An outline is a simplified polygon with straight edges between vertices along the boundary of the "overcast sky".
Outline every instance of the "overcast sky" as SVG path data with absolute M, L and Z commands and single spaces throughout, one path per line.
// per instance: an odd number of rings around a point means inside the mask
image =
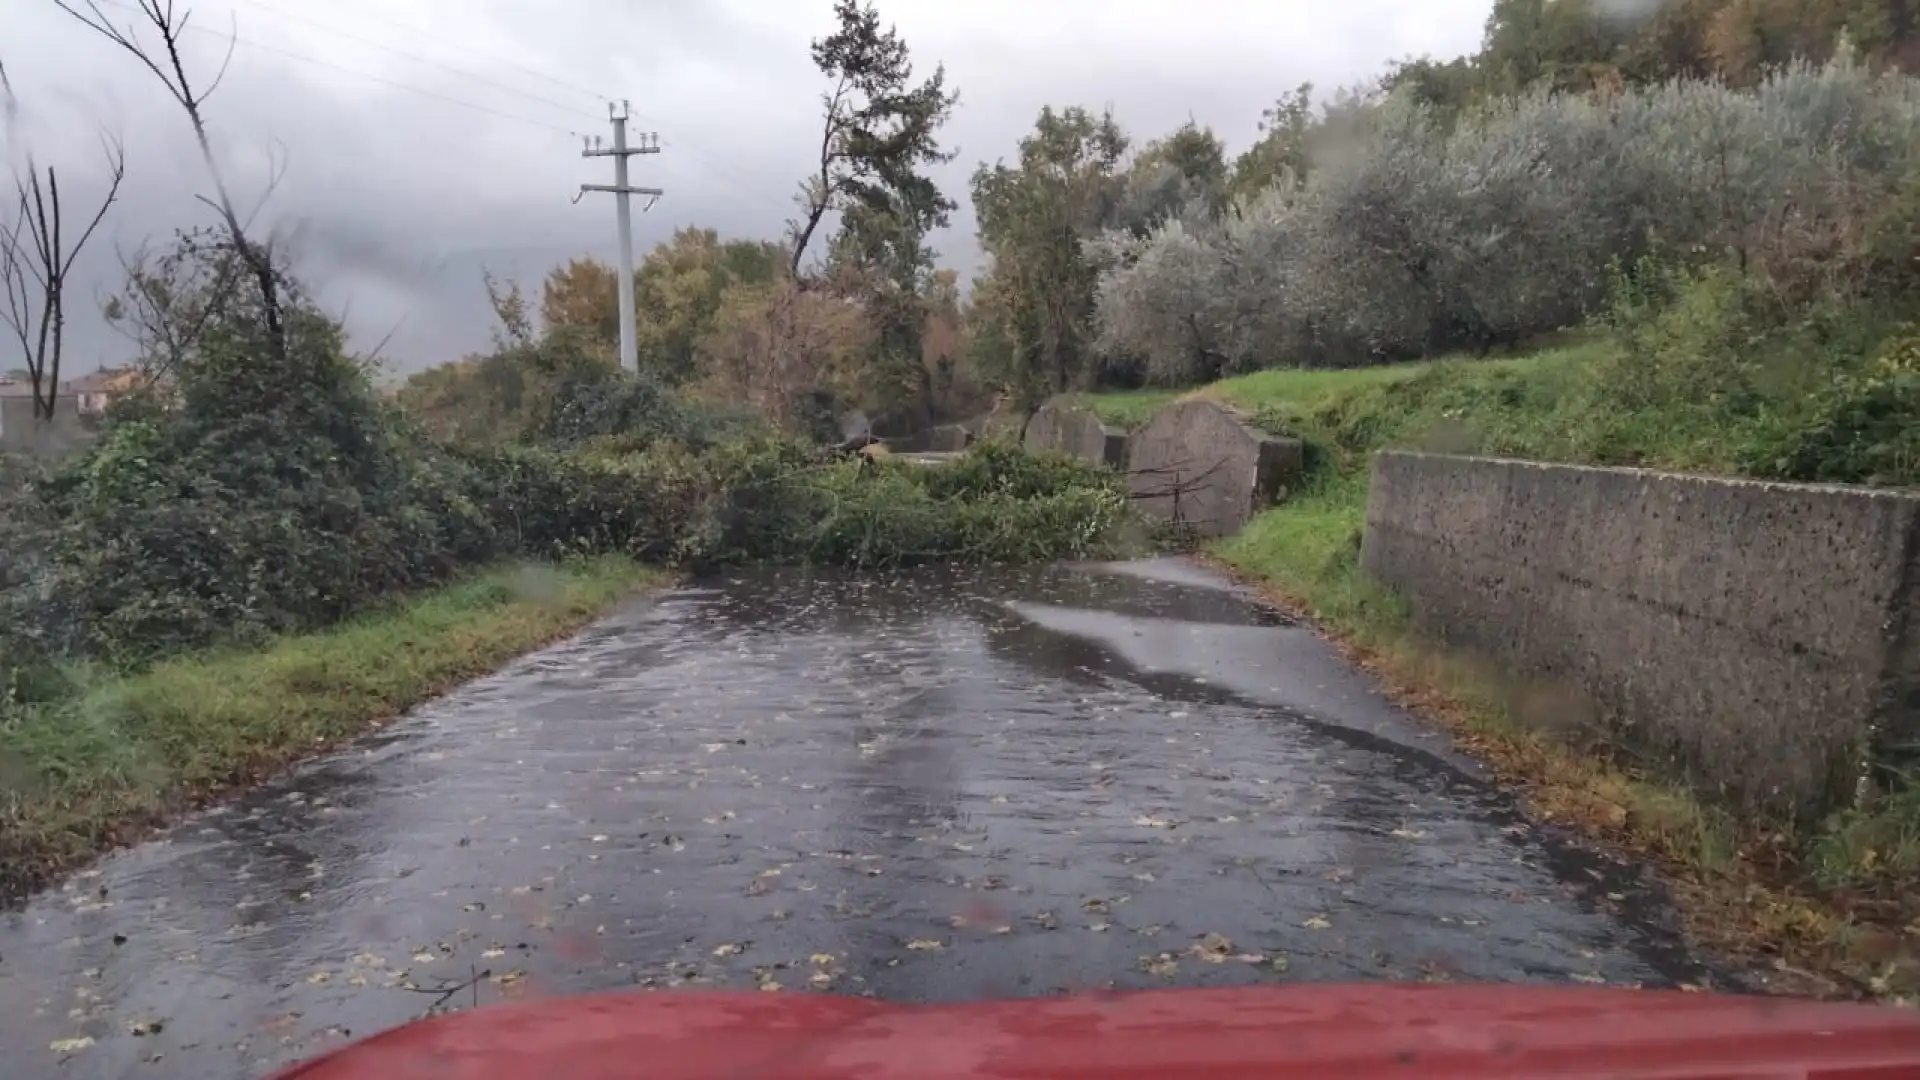
M 550 266 L 580 254 L 614 257 L 614 207 L 606 194 L 569 204 L 581 182 L 611 183 L 610 161 L 581 159 L 579 133 L 606 135 L 606 99 L 631 99 L 637 130 L 658 131 L 665 153 L 635 159 L 634 183 L 666 188 L 666 196 L 634 225 L 638 253 L 690 223 L 741 236 L 777 235 L 818 136 L 820 75 L 810 66 L 809 40 L 831 30 L 831 0 L 174 0 L 194 13 L 187 60 L 197 74 L 215 71 L 232 27 L 240 39 L 227 77 L 207 106 L 207 120 L 242 203 L 258 200 L 272 153 L 285 158 L 285 176 L 261 215 L 293 240 L 303 274 L 364 344 L 394 332 L 386 355 L 403 372 L 454 358 L 488 341 L 481 268 L 533 284 Z M 1260 110 L 1302 80 L 1326 90 L 1377 74 L 1391 58 L 1458 55 L 1476 47 L 1490 0 L 881 0 L 924 68 L 943 61 L 963 100 L 944 140 L 961 154 L 940 179 L 962 208 L 936 244 L 944 262 L 970 275 L 978 261 L 965 180 L 978 163 L 1009 156 L 1043 104 L 1111 105 L 1137 138 L 1164 132 L 1191 117 L 1216 129 L 1235 153 L 1253 138 Z M 94 300 L 118 275 L 115 254 L 208 219 L 192 196 L 209 189 L 183 116 L 138 63 L 44 0 L 0 0 L 0 54 L 21 103 L 15 124 L 0 134 L 10 163 L 32 153 L 59 166 L 70 205 L 96 196 L 101 129 L 125 140 L 129 177 L 123 196 L 83 266 L 68 371 L 127 359 L 127 344 L 101 327 Z M 101 8 L 124 26 L 135 19 L 129 0 L 101 0 Z M 0 347 L 0 370 L 19 365 Z

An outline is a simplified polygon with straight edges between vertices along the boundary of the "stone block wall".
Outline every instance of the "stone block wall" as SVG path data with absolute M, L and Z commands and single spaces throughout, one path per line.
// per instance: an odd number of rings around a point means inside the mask
M 1069 397 L 1057 397 L 1043 404 L 1026 423 L 1023 439 L 1024 448 L 1033 451 L 1061 452 L 1089 461 L 1119 468 L 1125 468 L 1129 438 L 1126 433 L 1103 423 L 1093 411 L 1076 404 Z
M 1189 398 L 1164 407 L 1129 438 L 1127 467 L 1129 487 L 1143 511 L 1185 525 L 1204 538 L 1236 533 L 1254 514 L 1281 498 L 1297 482 L 1304 468 L 1304 447 L 1299 440 L 1271 435 L 1250 426 L 1217 402 Z

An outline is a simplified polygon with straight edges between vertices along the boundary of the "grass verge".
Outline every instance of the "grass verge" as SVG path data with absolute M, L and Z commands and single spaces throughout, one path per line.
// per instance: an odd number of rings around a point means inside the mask
M 1871 814 L 1845 814 L 1798 833 L 1775 823 L 1738 820 L 1685 788 L 1634 768 L 1628 757 L 1586 741 L 1566 720 L 1566 697 L 1522 683 L 1484 661 L 1440 650 L 1411 630 L 1403 603 L 1367 578 L 1358 566 L 1371 452 L 1391 445 L 1547 459 L 1737 472 L 1737 451 L 1709 422 L 1673 423 L 1678 413 L 1650 419 L 1611 409 L 1597 381 L 1618 370 L 1619 353 L 1606 342 L 1585 342 L 1518 359 L 1479 363 L 1451 361 L 1367 373 L 1271 371 L 1204 389 L 1249 411 L 1262 425 L 1307 439 L 1311 473 L 1300 491 L 1209 551 L 1214 562 L 1310 619 L 1403 704 L 1449 731 L 1522 795 L 1534 816 L 1661 867 L 1696 941 L 1756 964 L 1769 984 L 1783 991 L 1910 1000 L 1920 982 L 1920 796 L 1895 796 Z M 1100 395 L 1094 405 L 1118 420 L 1140 395 Z
M 494 568 L 456 584 L 408 599 L 326 631 L 285 638 L 263 649 L 173 659 L 136 675 L 90 681 L 73 697 L 0 719 L 0 901 L 15 899 L 104 850 L 137 838 L 173 814 L 253 783 L 300 759 L 351 739 L 412 707 L 575 630 L 636 590 L 660 582 L 660 572 L 615 557 L 559 565 L 519 564 Z
M 1419 374 L 1427 365 L 1407 364 L 1347 369 L 1310 370 L 1298 369 L 1271 369 L 1229 378 L 1192 391 L 1150 389 L 1085 394 L 1081 400 L 1107 424 L 1129 431 L 1139 429 L 1164 405 L 1188 396 L 1204 396 L 1253 411 L 1272 401 L 1282 400 L 1306 407 L 1359 387 L 1401 381 Z
M 1437 367 L 1467 363 L 1479 371 L 1508 371 L 1523 375 L 1555 363 L 1567 352 L 1580 353 L 1583 347 L 1574 345 L 1559 349 L 1470 362 L 1455 358 L 1434 361 L 1338 369 L 1267 369 L 1225 379 L 1194 390 L 1147 389 L 1086 394 L 1080 399 L 1106 423 L 1130 432 L 1144 425 L 1162 406 L 1190 395 L 1209 398 L 1254 413 L 1281 403 L 1293 409 L 1311 410 L 1366 388 L 1403 383 Z

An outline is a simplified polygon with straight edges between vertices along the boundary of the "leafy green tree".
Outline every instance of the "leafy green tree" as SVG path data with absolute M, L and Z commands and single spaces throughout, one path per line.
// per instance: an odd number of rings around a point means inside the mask
M 785 250 L 768 241 L 736 240 L 722 241 L 715 229 L 681 228 L 668 242 L 655 246 L 635 272 L 637 340 L 643 368 L 671 383 L 681 383 L 697 377 L 700 342 L 712 331 L 725 294 L 731 287 L 769 284 L 785 272 Z
M 987 373 L 1009 387 L 1024 404 L 1087 383 L 1096 371 L 1092 321 L 1097 273 L 1086 245 L 1106 226 L 1123 200 L 1125 182 L 1122 170 L 1130 142 L 1110 111 L 1097 115 L 1077 106 L 1058 111 L 1044 107 L 1032 132 L 1020 142 L 1018 165 L 981 166 L 971 182 L 981 244 L 991 261 L 992 305 L 986 309 L 998 323 L 986 337 L 1004 345 L 981 358 L 996 366 Z
M 1297 191 L 1273 190 L 1217 223 L 1170 221 L 1145 237 L 1108 237 L 1098 293 L 1099 349 L 1141 357 L 1150 376 L 1173 384 L 1261 366 L 1369 363 L 1466 348 L 1483 350 L 1575 324 L 1610 305 L 1608 265 L 1639 266 L 1645 254 L 1688 267 L 1719 265 L 1781 311 L 1805 311 L 1873 296 L 1898 305 L 1911 291 L 1920 153 L 1920 79 L 1876 76 L 1865 65 L 1836 60 L 1820 68 L 1797 65 L 1769 75 L 1750 91 L 1693 80 L 1599 94 L 1555 93 L 1541 86 L 1515 99 L 1491 100 L 1446 123 L 1407 86 L 1357 112 L 1339 153 L 1316 163 Z
M 1543 85 L 1562 90 L 1585 90 L 1599 84 L 1613 68 L 1616 56 L 1630 37 L 1635 24 L 1630 18 L 1612 17 L 1591 0 L 1495 0 L 1477 62 L 1489 93 L 1509 95 Z
M 1910 0 L 1658 0 L 1633 6 L 1589 0 L 1495 0 L 1480 48 L 1473 56 L 1444 64 L 1429 60 L 1403 62 L 1387 77 L 1389 86 L 1415 85 L 1423 101 L 1452 115 L 1479 102 L 1539 87 L 1578 91 L 1623 85 L 1647 85 L 1679 77 L 1716 77 L 1736 86 L 1751 87 L 1794 60 L 1822 63 L 1836 56 L 1843 42 L 1873 68 L 1920 69 L 1920 5 Z
M 834 293 L 860 305 L 873 329 L 859 364 L 863 376 L 849 384 L 854 390 L 853 399 L 842 403 L 865 410 L 880 428 L 924 426 L 931 419 L 922 352 L 923 339 L 931 310 L 925 294 L 934 274 L 933 255 L 918 224 L 909 217 L 861 205 L 848 209 L 828 257 L 826 277 Z
M 1229 192 L 1235 199 L 1248 200 L 1284 180 L 1292 187 L 1304 183 L 1310 166 L 1309 135 L 1316 123 L 1311 101 L 1312 83 L 1303 83 L 1263 111 L 1259 125 L 1260 137 L 1235 159 L 1229 181 Z
M 271 291 L 240 289 L 213 310 L 191 309 L 200 322 L 186 347 L 173 357 L 168 380 L 114 403 L 100 439 L 41 488 L 57 526 L 47 553 L 53 594 L 61 597 L 80 654 L 128 663 L 210 643 L 239 641 L 331 623 L 394 591 L 428 585 L 495 552 L 490 525 L 478 518 L 437 455 L 372 387 L 367 366 L 346 351 L 340 326 L 319 308 L 281 264 Z M 226 248 L 196 247 L 182 253 L 203 268 L 183 275 L 188 281 L 216 279 Z
M 1124 201 L 1115 214 L 1114 226 L 1142 233 L 1156 225 L 1190 211 L 1211 217 L 1225 209 L 1229 188 L 1229 173 L 1224 144 L 1212 131 L 1190 120 L 1168 135 L 1143 145 L 1126 171 Z
M 1708 42 L 1708 33 L 1714 14 L 1725 5 L 1726 0 L 1666 0 L 1656 7 L 1621 50 L 1619 60 L 1621 74 L 1628 83 L 1643 84 L 1677 77 L 1704 78 L 1717 73 Z
M 618 272 L 612 267 L 592 257 L 572 260 L 550 272 L 541 287 L 541 322 L 548 328 L 571 328 L 610 348 L 617 348 L 619 333 L 618 295 Z

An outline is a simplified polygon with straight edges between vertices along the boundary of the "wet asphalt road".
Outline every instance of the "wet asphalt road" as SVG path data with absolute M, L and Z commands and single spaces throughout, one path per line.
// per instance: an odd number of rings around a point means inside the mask
M 626 987 L 734 987 L 931 1001 L 1097 989 L 1339 979 L 1484 980 L 1666 985 L 1705 982 L 1629 875 L 1539 836 L 1445 743 L 1389 708 L 1309 630 L 1287 624 L 1184 563 L 929 574 L 888 581 L 767 572 L 676 590 L 450 696 L 367 742 L 119 857 L 0 919 L 0 1039 L 7 1077 L 243 1078 L 428 1012 L 522 996 Z

